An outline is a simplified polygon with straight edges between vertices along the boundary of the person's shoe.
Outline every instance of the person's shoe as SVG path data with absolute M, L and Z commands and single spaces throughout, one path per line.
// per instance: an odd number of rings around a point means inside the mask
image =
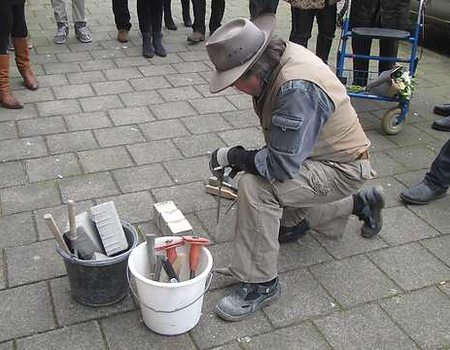
M 385 205 L 385 197 L 383 189 L 380 185 L 369 189 L 364 189 L 360 191 L 357 195 L 361 204 L 361 209 L 357 212 L 353 213 L 364 223 L 361 229 L 361 235 L 365 238 L 372 238 L 380 232 L 382 228 L 382 210 Z
M 68 26 L 63 23 L 58 23 L 57 26 L 57 30 L 53 38 L 53 42 L 56 44 L 64 44 L 67 42 L 67 38 L 69 33 L 69 29 Z
M 166 49 L 164 47 L 162 42 L 162 38 L 163 36 L 161 32 L 157 33 L 153 33 L 153 45 L 156 55 L 157 55 L 161 57 L 166 57 L 167 55 Z
M 446 195 L 447 189 L 433 185 L 424 180 L 419 184 L 411 187 L 405 190 L 400 193 L 400 198 L 408 204 L 424 205 L 432 201 L 443 197 Z
M 280 244 L 292 242 L 295 242 L 302 237 L 309 231 L 310 227 L 309 222 L 307 218 L 305 218 L 296 226 L 292 227 L 280 226 L 278 240 Z
M 187 41 L 194 44 L 198 43 L 205 40 L 205 35 L 199 32 L 195 32 L 195 31 L 190 35 L 188 36 Z
M 117 39 L 120 43 L 127 43 L 129 39 L 129 31 L 124 29 L 120 29 L 122 30 L 118 30 Z
M 155 52 L 155 50 L 152 41 L 152 33 L 150 32 L 146 32 L 142 33 L 142 38 L 143 44 L 142 48 L 143 56 L 147 58 L 151 58 L 154 56 Z
M 272 284 L 268 286 L 257 283 L 242 283 L 229 295 L 221 299 L 216 306 L 216 312 L 223 320 L 234 322 L 243 320 L 250 317 L 261 308 L 270 304 L 276 300 L 280 294 L 280 286 L 277 277 Z
M 190 27 L 192 26 L 192 22 L 190 14 L 190 0 L 181 0 L 182 8 L 182 12 L 183 22 L 185 27 Z
M 434 121 L 432 125 L 432 128 L 440 131 L 445 131 L 450 132 L 450 117 L 444 117 L 444 118 Z
M 0 105 L 8 109 L 19 109 L 23 108 L 23 104 L 19 101 L 11 94 L 9 78 L 10 78 L 9 69 L 10 65 L 9 54 L 0 54 Z
M 31 62 L 29 44 L 27 38 L 12 38 L 13 43 L 15 50 L 16 65 L 24 81 L 25 87 L 30 90 L 37 90 L 39 86 L 38 82 L 33 73 L 31 67 Z
M 77 22 L 79 23 L 75 23 L 75 35 L 78 40 L 82 43 L 88 43 L 92 42 L 92 36 L 90 31 L 85 22 Z
M 174 31 L 178 29 L 174 21 L 172 16 L 171 5 L 171 0 L 163 0 L 163 5 L 164 19 L 165 27 L 170 30 L 174 30 Z
M 433 112 L 436 114 L 443 116 L 450 116 L 450 104 L 443 104 L 435 106 Z

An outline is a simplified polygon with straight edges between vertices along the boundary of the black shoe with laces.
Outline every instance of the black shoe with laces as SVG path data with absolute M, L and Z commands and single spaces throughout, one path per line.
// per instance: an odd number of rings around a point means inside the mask
M 364 223 L 361 229 L 361 235 L 365 238 L 372 238 L 380 232 L 382 228 L 382 210 L 385 205 L 385 197 L 383 189 L 380 185 L 375 187 L 362 190 L 356 195 L 361 207 L 353 213 Z
M 277 300 L 280 294 L 280 287 L 278 279 L 277 277 L 272 283 L 268 285 L 260 283 L 242 283 L 229 295 L 221 299 L 216 306 L 216 312 L 218 316 L 227 321 L 235 322 L 249 318 L 261 308 Z

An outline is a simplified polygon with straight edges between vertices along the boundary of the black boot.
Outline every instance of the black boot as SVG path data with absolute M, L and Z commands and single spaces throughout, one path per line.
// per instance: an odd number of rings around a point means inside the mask
M 154 50 L 157 55 L 162 57 L 166 57 L 167 55 L 166 49 L 164 47 L 162 42 L 162 38 L 163 36 L 161 32 L 157 32 L 159 33 L 153 33 L 153 44 Z
M 382 228 L 382 210 L 385 205 L 385 200 L 382 186 L 378 186 L 368 189 L 364 189 L 353 195 L 354 201 L 354 205 L 353 214 L 357 216 L 364 223 L 361 229 L 361 235 L 365 238 L 371 238 L 380 232 Z
M 284 243 L 295 242 L 302 237 L 309 231 L 310 227 L 310 226 L 309 222 L 307 218 L 305 218 L 296 226 L 292 227 L 280 226 L 279 233 L 279 238 L 278 236 L 279 243 L 283 244 Z
M 182 8 L 182 15 L 185 28 L 186 27 L 190 27 L 192 26 L 192 22 L 190 14 L 190 0 L 181 0 Z
M 154 56 L 155 52 L 155 50 L 152 41 L 152 33 L 150 32 L 149 32 L 142 33 L 142 35 L 143 47 L 142 45 L 143 52 L 143 56 L 147 58 L 151 58 Z
M 170 30 L 176 30 L 178 29 L 176 25 L 173 20 L 171 8 L 171 0 L 163 0 L 163 7 L 164 17 L 165 27 Z
M 400 197 L 403 201 L 409 204 L 422 205 L 426 204 L 434 200 L 444 197 L 448 189 L 441 187 L 437 186 L 425 180 L 419 184 L 411 187 L 401 192 Z

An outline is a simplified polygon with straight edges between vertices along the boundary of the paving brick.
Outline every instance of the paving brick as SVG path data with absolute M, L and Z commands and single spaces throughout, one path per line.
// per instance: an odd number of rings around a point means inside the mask
M 163 102 L 162 98 L 158 94 L 155 90 L 149 90 L 151 91 L 135 92 L 125 93 L 120 96 L 125 106 L 129 107 L 148 106 L 153 104 L 157 104 Z
M 203 62 L 199 61 L 195 61 L 191 62 L 175 63 L 171 65 L 180 73 L 193 73 L 212 70 L 211 69 L 211 68 L 204 64 Z
M 199 347 L 203 349 L 214 346 L 221 345 L 237 338 L 242 338 L 247 336 L 251 337 L 254 335 L 271 330 L 271 326 L 261 311 L 257 311 L 253 317 L 244 321 L 231 323 L 219 319 L 214 310 L 215 306 L 219 300 L 232 290 L 218 290 L 206 294 L 203 307 L 203 313 L 198 325 L 191 331 L 191 335 Z
M 52 179 L 61 178 L 82 173 L 76 157 L 72 154 L 61 154 L 61 155 L 30 160 L 26 161 L 26 167 L 30 182 L 35 182 Z
M 173 144 L 170 140 L 163 140 L 161 141 L 155 141 L 131 145 L 127 146 L 135 162 L 139 165 L 151 163 L 155 163 L 165 161 L 182 158 L 181 154 Z
M 232 128 L 229 123 L 227 123 L 225 119 L 218 114 L 214 114 L 210 115 L 206 115 L 190 117 L 182 119 L 183 123 L 184 123 L 191 133 L 195 134 L 212 132 L 219 131 L 227 130 Z
M 212 348 L 212 350 L 240 350 L 241 348 L 238 342 L 233 341 L 233 342 L 217 347 Z M 247 339 L 245 336 L 244 339 Z
M 197 85 L 196 84 L 195 89 L 200 92 L 203 97 L 214 97 L 223 96 L 236 95 L 241 93 L 236 89 L 234 88 L 229 88 L 221 91 L 217 93 L 211 93 L 209 88 L 209 84 L 204 84 L 202 85 Z M 211 71 L 209 72 L 204 72 L 200 73 L 205 80 L 210 81 L 211 75 Z M 253 106 L 250 107 L 253 108 Z
M 63 86 L 68 85 L 68 81 L 64 74 L 54 74 L 50 75 L 46 75 L 39 77 L 39 86 L 42 87 L 59 87 Z
M 386 349 L 407 350 L 418 349 L 414 344 L 377 305 L 372 304 L 359 307 L 345 312 L 337 313 L 315 321 L 323 335 L 326 337 L 334 349 L 345 350 L 353 350 L 360 349 L 371 350 Z
M 159 164 L 155 164 L 153 165 L 147 165 L 117 170 L 113 171 L 113 175 L 117 182 L 120 188 L 124 192 L 131 192 L 173 185 L 172 181 L 163 167 Z
M 1 343 L 0 346 L 0 350 L 14 350 L 13 346 L 13 342 L 11 341 L 9 342 Z
M 64 275 L 66 272 L 63 261 L 55 249 L 56 243 L 53 239 L 13 248 L 7 248 L 6 253 L 8 272 L 8 278 L 11 286 L 15 286 L 38 281 Z
M 201 96 L 194 87 L 190 86 L 184 86 L 186 87 L 182 87 L 163 89 L 159 89 L 158 92 L 164 99 L 166 101 L 183 101 L 193 99 L 200 98 Z
M 225 145 L 215 134 L 209 133 L 211 134 L 203 134 L 191 136 L 187 136 L 174 139 L 174 142 L 181 151 L 186 157 L 191 157 L 203 155 L 207 154 L 211 152 L 220 147 L 224 147 Z
M 72 114 L 81 112 L 80 106 L 77 100 L 59 100 L 57 101 L 42 102 L 37 104 L 40 116 L 43 117 Z
M 103 198 L 97 201 L 99 203 L 110 201 L 114 201 L 116 207 L 119 214 L 120 218 L 132 223 L 142 222 L 147 221 L 153 219 L 153 206 L 154 202 L 149 192 L 144 191 L 142 192 L 137 192 L 115 196 L 111 197 Z
M 323 337 L 312 324 L 307 323 L 295 326 L 281 329 L 273 332 L 251 338 L 249 342 L 241 342 L 241 344 L 244 349 L 253 350 L 276 349 L 284 350 L 297 348 L 298 349 L 321 350 L 331 349 Z
M 209 60 L 209 56 L 207 55 L 206 51 L 202 50 L 201 51 L 189 52 L 183 52 L 179 53 L 179 55 L 183 60 L 188 62 L 195 61 L 200 61 Z
M 248 148 L 260 148 L 265 144 L 262 132 L 259 129 L 251 127 L 253 128 L 240 129 L 238 130 L 232 130 L 219 133 L 220 136 L 228 146 L 232 146 L 241 145 Z
M 138 56 L 136 57 L 117 58 L 113 60 L 119 68 L 127 67 L 140 66 L 145 66 L 149 65 L 149 61 L 146 57 Z M 141 68 L 140 71 L 142 72 Z
M 118 192 L 117 188 L 110 174 L 105 172 L 103 173 L 99 173 L 63 179 L 59 181 L 62 195 L 64 202 L 70 199 L 76 201 L 113 195 L 117 194 Z
M 160 65 L 156 65 L 150 66 L 152 65 L 146 65 L 139 67 L 138 68 L 143 75 L 147 77 L 157 76 L 162 75 L 164 76 L 170 74 L 174 74 L 177 72 L 171 65 L 167 64 L 162 64 Z
M 150 107 L 152 111 L 158 119 L 170 119 L 182 117 L 187 116 L 191 116 L 196 114 L 195 110 L 185 101 L 178 101 L 174 102 L 159 104 Z
M 130 82 L 134 89 L 138 91 L 150 90 L 163 88 L 167 88 L 171 86 L 170 84 L 164 76 L 156 76 L 152 77 L 135 79 L 131 79 Z
M 106 76 L 108 80 L 127 80 L 135 78 L 139 78 L 143 76 L 142 75 L 138 69 L 134 67 L 130 67 L 128 68 L 121 68 L 105 70 L 104 73 Z
M 0 329 L 3 329 L 0 333 L 0 341 L 3 341 L 32 334 L 36 332 L 43 332 L 55 328 L 48 287 L 44 282 L 30 285 L 12 289 L 8 289 L 0 292 L 0 307 L 3 315 L 8 315 L 8 317 L 0 317 Z
M 7 188 L 0 191 L 1 195 L 2 211 L 3 215 L 11 214 L 25 211 L 53 206 L 60 203 L 60 196 L 55 182 L 47 182 L 38 184 L 15 187 Z
M 423 169 L 421 170 L 403 173 L 401 174 L 395 175 L 395 178 L 402 183 L 407 187 L 410 187 L 415 185 L 421 182 L 425 176 L 426 172 L 427 173 L 428 169 Z
M 387 151 L 387 154 L 395 159 L 396 161 L 410 170 L 418 170 L 424 168 L 429 168 L 429 166 L 432 162 L 436 155 L 435 152 L 428 148 L 421 146 L 415 146 L 411 147 L 396 149 Z
M 101 96 L 102 95 L 118 94 L 133 91 L 133 89 L 129 83 L 127 83 L 129 82 L 124 80 L 122 81 L 109 81 L 105 82 L 93 83 L 92 85 L 97 95 Z
M 8 162 L 6 163 L 0 163 L 0 188 L 12 186 L 22 185 L 26 183 L 26 175 L 23 167 L 21 162 Z
M 102 112 L 96 112 L 76 114 L 63 117 L 67 125 L 67 126 L 70 131 L 86 130 L 93 129 L 102 128 L 111 126 L 112 124 L 108 117 L 107 118 L 106 112 L 100 111 Z
M 222 116 L 234 127 L 239 128 L 243 128 L 253 126 L 259 126 L 260 124 L 258 117 L 252 109 L 242 110 L 222 113 Z
M 185 73 L 181 74 L 176 74 L 166 75 L 167 80 L 175 87 L 187 86 L 200 84 L 204 84 L 207 82 L 197 73 Z
M 81 71 L 80 66 L 76 63 L 68 62 L 64 62 L 66 63 L 46 63 L 43 65 L 46 74 L 51 74 L 68 73 L 77 72 Z
M 179 349 L 194 350 L 195 348 L 192 342 L 187 334 L 176 336 L 166 337 L 168 336 L 162 336 L 152 332 L 141 323 L 138 311 L 108 318 L 101 321 L 101 325 L 104 332 L 110 350 L 132 349 L 141 350 L 147 349 L 151 343 L 152 348 L 159 349 Z
M 145 141 L 144 137 L 142 135 L 137 127 L 133 125 L 129 126 L 123 126 L 104 129 L 99 130 L 95 130 L 94 133 L 101 147 L 109 147 L 111 146 L 128 144 Z
M 113 110 L 109 110 L 109 114 L 115 125 L 123 125 L 148 122 L 154 120 L 152 114 L 147 107 L 135 107 L 133 108 L 129 108 Z
M 101 149 L 82 152 L 78 153 L 81 164 L 86 173 L 109 170 L 114 169 L 131 166 L 133 163 L 128 153 L 124 147 L 113 147 L 111 148 Z
M 428 288 L 392 298 L 380 302 L 381 305 L 400 327 L 402 327 L 422 349 L 437 349 L 445 348 L 450 345 L 450 317 L 450 300 L 435 288 Z
M 214 97 L 210 98 L 195 99 L 189 101 L 193 106 L 200 114 L 204 114 L 217 113 L 231 111 L 236 110 L 236 107 L 231 104 L 226 98 L 222 97 Z
M 398 148 L 398 145 L 390 140 L 386 136 L 382 135 L 377 131 L 366 131 L 367 136 L 371 142 L 370 151 L 372 153 L 385 151 L 389 149 L 393 149 Z
M 443 236 L 421 241 L 421 244 L 424 246 L 436 256 L 440 259 L 445 263 L 450 266 L 450 235 L 445 235 L 447 236 Z
M 217 203 L 211 195 L 205 193 L 204 188 L 204 183 L 193 183 L 152 190 L 153 193 L 157 202 L 172 200 L 183 213 L 191 213 L 196 211 L 214 208 L 217 206 Z
M 27 120 L 18 121 L 18 127 L 21 137 L 25 137 L 43 135 L 63 132 L 67 131 L 62 117 L 50 117 L 48 118 L 39 118 Z
M 56 318 L 60 326 L 66 326 L 72 324 L 105 317 L 124 312 L 129 311 L 134 309 L 132 301 L 128 294 L 122 301 L 113 305 L 99 308 L 87 307 L 75 301 L 70 294 L 70 285 L 67 277 L 62 277 L 50 281 L 52 296 L 55 307 Z
M 80 85 L 75 85 L 61 86 L 57 88 L 54 88 L 54 92 L 57 99 L 73 99 L 77 98 L 95 96 L 94 91 L 93 91 L 91 86 L 87 84 L 78 84 Z
M 57 57 L 60 62 L 74 62 L 87 61 L 92 59 L 92 57 L 89 52 L 78 52 L 74 53 L 73 52 L 69 53 L 57 53 L 56 55 Z
M 47 136 L 47 143 L 51 154 L 74 152 L 91 149 L 98 148 L 98 146 L 95 140 L 91 131 L 79 131 L 73 132 Z
M 374 263 L 387 274 L 401 287 L 406 290 L 416 289 L 435 284 L 450 279 L 450 269 L 441 262 L 424 248 L 417 243 L 410 243 L 410 244 L 382 250 L 377 252 L 370 253 L 369 256 Z
M 231 262 L 233 257 L 234 247 L 233 242 L 225 242 L 227 243 L 216 244 L 209 246 L 208 249 L 211 253 L 214 260 L 214 264 L 215 268 L 221 268 L 229 266 Z M 210 290 L 214 290 L 236 284 L 238 281 L 236 278 L 219 274 L 215 274 L 213 279 L 211 283 Z
M 430 203 L 425 206 L 409 206 L 407 207 L 424 220 L 430 225 L 442 233 L 450 233 L 450 217 L 448 214 L 448 209 L 450 205 L 450 196 L 448 195 L 441 199 L 434 201 Z
M 281 288 L 282 292 L 279 300 L 263 309 L 269 319 L 277 328 L 301 321 L 337 310 L 337 307 L 331 298 L 327 295 L 325 291 L 307 270 L 296 270 L 294 271 L 279 275 Z
M 380 235 L 384 241 L 391 245 L 397 245 L 439 235 L 439 233 L 435 229 L 419 218 L 406 208 L 402 207 L 392 208 L 384 210 L 383 215 L 383 228 Z
M 196 213 L 202 224 L 208 236 L 215 242 L 228 242 L 233 240 L 235 236 L 235 227 L 236 223 L 237 205 L 233 205 L 228 214 L 224 215 L 226 211 L 232 203 L 231 201 L 227 200 L 223 200 L 220 214 L 219 223 L 217 223 L 217 209 L 198 211 Z M 206 195 L 212 200 L 216 200 L 216 198 L 210 195 Z M 214 208 L 217 206 L 212 206 L 210 207 Z
M 36 109 L 34 104 L 26 104 L 23 109 L 5 109 L 3 108 L 2 112 L 0 115 L 0 121 L 10 121 L 17 120 L 34 118 L 38 116 L 37 109 Z
M 15 125 L 14 122 L 10 121 L 6 122 L 0 123 L 0 140 L 10 139 L 17 138 L 18 136 L 17 130 Z
M 106 49 L 104 50 L 99 50 L 91 51 L 91 53 L 95 60 L 101 60 L 118 58 L 125 57 L 125 53 L 121 50 L 115 49 Z
M 385 137 L 398 145 L 404 147 L 420 144 L 425 144 L 433 140 L 433 138 L 417 128 L 412 125 L 406 125 L 403 131 L 397 135 L 394 135 L 397 137 L 389 136 Z
M 34 211 L 34 215 L 38 232 L 39 240 L 43 240 L 53 238 L 53 236 L 43 218 L 45 214 L 50 213 L 53 217 L 57 225 L 61 231 L 64 231 L 68 225 L 68 210 L 67 205 L 61 205 L 56 207 L 42 209 Z M 85 211 L 89 211 L 93 205 L 93 201 L 77 201 L 75 204 L 75 214 L 77 215 Z
M 227 96 L 227 100 L 228 100 L 237 108 L 241 110 L 244 110 L 253 108 L 253 101 L 251 97 L 247 95 L 241 94 L 237 94 L 235 95 Z
M 18 245 L 35 242 L 37 237 L 31 213 L 21 213 L 17 214 L 8 216 L 4 216 L 0 218 L 0 235 L 1 239 L 0 244 L 0 248 L 12 247 Z
M 176 137 L 187 135 L 190 135 L 189 131 L 186 128 L 179 120 L 164 120 L 162 121 L 157 121 L 149 123 L 139 125 L 139 127 L 142 131 L 146 139 L 150 141 L 159 140 Z
M 97 82 L 106 81 L 106 79 L 104 75 L 101 71 L 92 71 L 94 72 L 89 72 L 75 73 L 67 74 L 67 79 L 69 80 L 70 84 L 79 84 L 92 83 Z M 86 62 L 82 65 L 84 66 L 84 64 L 88 62 Z
M 173 179 L 177 183 L 182 183 L 191 182 L 208 179 L 210 177 L 209 162 L 209 157 L 198 157 L 196 158 L 192 158 L 172 161 L 164 163 L 164 165 Z
M 325 247 L 329 253 L 337 259 L 341 259 L 350 256 L 380 249 L 388 246 L 379 237 L 375 237 L 369 240 L 360 236 L 360 229 L 361 225 L 355 218 L 351 217 L 343 237 L 338 239 L 328 238 L 323 235 L 313 231 L 312 232 L 315 238 L 319 240 Z
M 50 88 L 41 88 L 35 91 L 27 90 L 21 90 L 19 94 L 18 92 L 16 97 L 23 103 L 33 103 L 37 102 L 53 100 L 54 98 L 52 91 Z
M 103 77 L 103 81 L 105 79 L 103 75 L 100 71 L 101 70 L 111 69 L 116 67 L 116 66 L 113 60 L 109 59 L 96 59 L 98 60 L 84 61 L 83 61 L 81 65 L 81 69 L 84 71 L 92 71 L 92 73 L 97 74 L 98 74 Z
M 85 112 L 100 111 L 119 108 L 123 106 L 119 98 L 115 95 L 110 95 L 112 96 L 92 97 L 88 98 L 84 98 L 79 100 L 83 109 Z
M 401 183 L 393 177 L 378 177 L 368 181 L 364 184 L 364 188 L 368 188 L 378 186 L 382 186 L 384 190 L 385 198 L 385 208 L 395 207 L 402 206 L 403 204 L 399 196 L 400 192 L 407 188 Z

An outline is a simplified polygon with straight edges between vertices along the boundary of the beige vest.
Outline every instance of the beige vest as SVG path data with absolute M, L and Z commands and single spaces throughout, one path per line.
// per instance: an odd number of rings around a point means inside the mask
M 264 93 L 258 100 L 254 99 L 254 108 L 260 120 L 266 143 L 269 144 L 272 113 L 279 88 L 285 83 L 291 80 L 302 79 L 316 84 L 325 92 L 335 105 L 335 111 L 323 127 L 309 159 L 326 160 L 340 162 L 350 162 L 355 160 L 370 147 L 370 142 L 366 136 L 359 122 L 356 112 L 351 104 L 345 88 L 336 76 L 322 60 L 306 49 L 299 45 L 288 42 L 279 64 L 272 74 L 271 80 L 266 87 Z

